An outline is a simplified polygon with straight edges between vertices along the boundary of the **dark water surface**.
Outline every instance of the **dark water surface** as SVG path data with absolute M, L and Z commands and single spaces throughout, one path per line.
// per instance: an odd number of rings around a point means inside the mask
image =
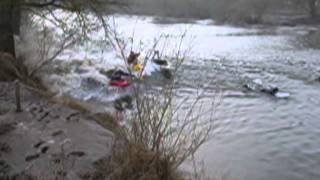
M 219 174 L 228 174 L 230 179 L 243 180 L 268 180 L 272 179 L 291 180 L 313 180 L 320 179 L 320 98 L 319 94 L 320 84 L 320 56 L 318 27 L 266 27 L 262 26 L 238 27 L 213 25 L 212 21 L 198 21 L 194 24 L 155 24 L 151 17 L 140 17 L 118 16 L 114 19 L 125 36 L 131 36 L 134 30 L 134 37 L 147 44 L 151 42 L 162 33 L 166 33 L 172 41 L 178 41 L 178 35 L 187 30 L 187 35 L 181 48 L 192 46 L 192 50 L 180 73 L 182 78 L 178 85 L 178 93 L 179 97 L 193 96 L 199 84 L 206 87 L 208 104 L 217 90 L 224 95 L 222 103 L 217 110 L 216 117 L 218 126 L 215 137 L 202 147 L 197 155 L 199 159 L 203 159 L 209 174 L 213 177 Z M 247 83 L 253 83 L 261 80 L 263 84 L 277 86 L 282 91 L 290 93 L 290 97 L 286 99 L 280 99 L 258 92 L 248 91 L 242 86 Z M 177 48 L 177 44 L 165 47 L 170 51 Z M 140 42 L 136 42 L 136 48 L 138 49 Z
M 198 24 L 188 25 L 187 39 L 192 39 L 193 53 L 187 63 L 182 67 L 184 71 L 179 75 L 183 77 L 179 84 L 181 96 L 192 96 L 199 84 L 205 85 L 208 89 L 208 100 L 209 102 L 217 89 L 224 94 L 223 102 L 218 108 L 216 116 L 218 126 L 216 136 L 202 148 L 198 154 L 199 158 L 204 160 L 208 173 L 212 176 L 219 174 L 228 174 L 231 179 L 252 180 L 265 180 L 276 179 L 287 180 L 320 179 L 320 98 L 319 94 L 320 84 L 316 79 L 320 77 L 320 52 L 317 39 L 317 27 L 260 27 L 238 28 L 227 26 L 215 26 L 208 22 L 198 22 Z M 243 83 L 250 83 L 258 78 L 265 84 L 271 84 L 292 95 L 287 99 L 280 99 L 257 92 L 248 92 L 243 87 Z M 182 28 L 183 24 L 169 25 L 161 25 L 153 24 L 147 20 L 141 20 L 142 28 L 154 30 L 141 35 L 142 39 L 154 35 L 159 31 L 175 34 Z M 136 30 L 138 38 L 140 33 Z

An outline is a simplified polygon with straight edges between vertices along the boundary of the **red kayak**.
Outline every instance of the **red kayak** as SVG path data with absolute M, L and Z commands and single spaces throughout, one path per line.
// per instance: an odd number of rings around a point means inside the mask
M 130 85 L 130 82 L 126 80 L 112 80 L 114 81 L 110 81 L 110 85 L 113 86 L 122 87 L 126 87 Z

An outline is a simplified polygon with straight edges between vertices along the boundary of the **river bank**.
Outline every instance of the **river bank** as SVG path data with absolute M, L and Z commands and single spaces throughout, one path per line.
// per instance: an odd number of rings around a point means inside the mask
M 23 87 L 21 89 L 21 93 L 23 112 L 19 113 L 15 112 L 15 106 L 14 87 L 13 83 L 8 83 L 0 82 L 0 89 L 0 160 L 0 178 L 10 177 L 14 179 L 23 176 L 22 178 L 31 177 L 43 178 L 48 179 L 61 176 L 71 179 L 77 179 L 94 169 L 94 163 L 110 155 L 112 144 L 113 133 L 100 125 L 95 120 L 91 115 L 77 109 L 73 109 L 58 101 L 51 101 L 41 97 Z

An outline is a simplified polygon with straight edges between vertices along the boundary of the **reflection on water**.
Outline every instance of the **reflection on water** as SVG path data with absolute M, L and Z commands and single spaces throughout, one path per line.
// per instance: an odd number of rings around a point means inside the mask
M 319 46 L 320 42 L 319 33 L 315 31 L 316 27 L 245 27 L 217 26 L 210 22 L 198 22 L 194 24 L 154 24 L 152 18 L 148 17 L 143 18 L 124 16 L 117 16 L 115 20 L 123 36 L 131 37 L 133 30 L 137 41 L 134 48 L 140 49 L 141 43 L 148 44 L 156 37 L 163 33 L 167 33 L 170 40 L 176 41 L 179 35 L 187 29 L 188 33 L 182 47 L 186 49 L 191 45 L 193 50 L 179 73 L 183 78 L 178 81 L 178 97 L 192 96 L 199 86 L 206 87 L 208 102 L 214 96 L 216 91 L 221 91 L 225 95 L 222 103 L 217 110 L 216 116 L 218 127 L 216 136 L 201 149 L 197 156 L 205 161 L 209 173 L 213 176 L 226 173 L 230 175 L 232 179 L 261 180 L 279 179 L 284 180 L 319 179 L 320 175 L 320 123 L 318 122 L 320 110 L 320 99 L 319 92 L 320 84 L 317 80 L 320 76 L 320 53 Z M 248 91 L 243 87 L 244 83 L 251 82 L 258 79 L 264 84 L 277 86 L 281 90 L 291 94 L 290 99 L 278 99 L 272 96 L 258 92 Z M 157 81 L 155 74 L 146 80 L 150 83 Z M 168 50 L 176 49 L 175 45 L 171 46 L 165 45 Z

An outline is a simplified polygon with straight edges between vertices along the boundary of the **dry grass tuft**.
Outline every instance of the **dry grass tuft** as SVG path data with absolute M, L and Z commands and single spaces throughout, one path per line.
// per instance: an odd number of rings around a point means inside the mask
M 124 146 L 124 144 L 120 145 L 113 149 L 113 153 L 110 158 L 99 162 L 96 165 L 97 171 L 92 175 L 87 177 L 88 179 L 115 180 L 160 180 L 164 179 L 169 180 L 183 180 L 182 174 L 181 174 L 174 170 L 169 161 L 165 157 L 161 157 L 154 151 L 152 151 L 140 144 L 129 143 Z

